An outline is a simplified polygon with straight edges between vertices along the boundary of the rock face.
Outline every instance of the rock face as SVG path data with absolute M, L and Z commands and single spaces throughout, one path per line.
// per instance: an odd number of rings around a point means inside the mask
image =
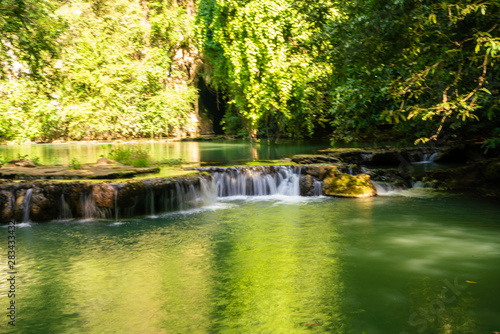
M 59 219 L 78 218 L 114 218 L 120 213 L 120 217 L 129 217 L 144 214 L 154 214 L 154 211 L 165 212 L 195 207 L 199 204 L 201 182 L 207 182 L 207 175 L 188 177 L 181 177 L 169 179 L 160 178 L 151 180 L 140 180 L 114 184 L 108 183 L 70 182 L 65 183 L 50 181 L 39 182 L 0 183 L 0 223 L 9 223 L 12 219 L 21 223 L 27 216 L 30 221 L 39 222 Z
M 457 191 L 475 191 L 492 195 L 500 196 L 500 159 L 490 159 L 457 168 L 443 169 L 427 172 L 421 180 L 427 185 L 439 189 Z

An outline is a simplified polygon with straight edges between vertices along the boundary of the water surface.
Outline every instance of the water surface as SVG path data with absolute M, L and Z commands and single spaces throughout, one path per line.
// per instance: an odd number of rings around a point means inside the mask
M 498 205 L 460 196 L 446 196 L 418 189 L 396 195 L 363 199 L 303 198 L 290 196 L 250 197 L 220 200 L 209 207 L 195 211 L 116 221 L 74 221 L 28 224 L 16 230 L 18 262 L 17 333 L 312 333 L 490 333 L 500 330 L 500 268 L 500 239 L 499 210 Z M 1 305 L 6 305 L 6 281 L 1 280 Z M 4 318 L 1 332 L 8 332 Z M 2 260 L 2 272 L 6 272 L 6 262 Z
M 328 147 L 328 142 L 298 141 L 285 141 L 281 144 L 253 143 L 246 141 L 216 142 L 175 142 L 143 141 L 141 142 L 115 143 L 89 143 L 83 142 L 76 144 L 34 144 L 12 145 L 0 145 L 0 157 L 12 159 L 20 157 L 38 158 L 42 164 L 67 164 L 76 158 L 80 163 L 94 163 L 102 156 L 107 157 L 111 150 L 118 148 L 127 148 L 133 146 L 147 149 L 153 160 L 158 161 L 165 159 L 181 159 L 185 162 L 212 164 L 238 163 L 256 160 L 278 159 L 296 154 L 309 153 L 313 150 Z

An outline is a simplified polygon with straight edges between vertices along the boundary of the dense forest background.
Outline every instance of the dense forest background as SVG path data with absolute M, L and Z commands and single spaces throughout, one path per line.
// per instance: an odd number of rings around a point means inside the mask
M 222 127 L 224 133 L 252 138 L 298 138 L 327 135 L 334 141 L 371 140 L 402 140 L 408 143 L 470 138 L 485 139 L 488 146 L 500 145 L 500 64 L 500 1 L 351 0 L 347 1 L 238 0 L 0 0 L 0 139 L 8 141 L 45 141 L 194 135 L 198 134 L 200 114 L 217 122 L 211 103 L 223 114 Z

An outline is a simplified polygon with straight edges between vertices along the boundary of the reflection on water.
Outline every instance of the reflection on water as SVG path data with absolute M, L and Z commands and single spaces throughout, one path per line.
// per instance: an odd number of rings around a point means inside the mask
M 208 209 L 166 215 L 162 217 L 126 220 L 116 224 L 111 221 L 72 221 L 37 224 L 17 229 L 18 287 L 15 304 L 19 306 L 16 330 L 20 333 L 207 333 L 414 333 L 490 333 L 500 329 L 498 310 L 500 272 L 498 265 L 500 258 L 499 207 L 456 196 L 427 198 L 397 196 L 362 199 L 302 198 L 285 201 L 277 197 L 257 200 L 239 199 L 227 200 Z M 2 305 L 6 305 L 6 280 L 0 282 Z M 7 273 L 6 263 L 2 260 L 1 270 Z
M 120 143 L 109 144 L 105 143 L 52 144 L 31 144 L 0 146 L 0 157 L 9 158 L 17 158 L 21 156 L 32 158 L 39 157 L 41 164 L 67 164 L 75 158 L 82 163 L 94 163 L 102 156 L 107 157 L 111 149 L 127 147 L 131 145 L 137 145 L 149 151 L 151 157 L 158 162 L 164 159 L 181 159 L 186 162 L 204 162 L 208 164 L 227 163 L 233 163 L 256 160 L 276 159 L 300 153 L 307 153 L 314 149 L 328 147 L 329 143 L 313 143 L 305 141 L 290 141 L 279 145 L 269 144 L 252 144 L 248 142 L 154 142 Z

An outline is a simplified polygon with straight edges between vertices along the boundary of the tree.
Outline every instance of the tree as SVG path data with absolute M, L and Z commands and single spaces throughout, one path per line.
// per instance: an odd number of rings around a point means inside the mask
M 235 115 L 241 121 L 246 132 L 251 138 L 256 139 L 259 128 L 269 135 L 269 131 L 290 136 L 310 135 L 322 120 L 323 102 L 322 96 L 329 70 L 324 62 L 315 62 L 320 45 L 316 45 L 311 38 L 322 30 L 322 21 L 311 20 L 311 12 L 322 10 L 325 16 L 333 15 L 330 11 L 330 4 L 326 1 L 299 6 L 288 0 L 232 0 L 226 1 L 202 0 L 199 5 L 197 22 L 199 43 L 209 68 L 205 75 L 208 83 L 226 95 L 231 108 L 226 116 L 226 125 L 230 124 Z
M 439 139 L 444 135 L 470 135 L 486 127 L 490 133 L 498 122 L 498 75 L 499 21 L 499 3 L 482 1 L 395 1 L 383 2 L 361 0 L 352 2 L 347 6 L 342 20 L 330 24 L 331 36 L 346 39 L 350 42 L 339 43 L 342 47 L 340 52 L 333 51 L 333 65 L 344 64 L 334 74 L 337 80 L 333 80 L 334 97 L 330 113 L 333 117 L 332 121 L 341 136 L 374 128 L 383 129 L 391 128 L 402 133 L 412 133 L 423 142 Z M 350 119 L 343 126 L 339 126 L 343 119 Z

